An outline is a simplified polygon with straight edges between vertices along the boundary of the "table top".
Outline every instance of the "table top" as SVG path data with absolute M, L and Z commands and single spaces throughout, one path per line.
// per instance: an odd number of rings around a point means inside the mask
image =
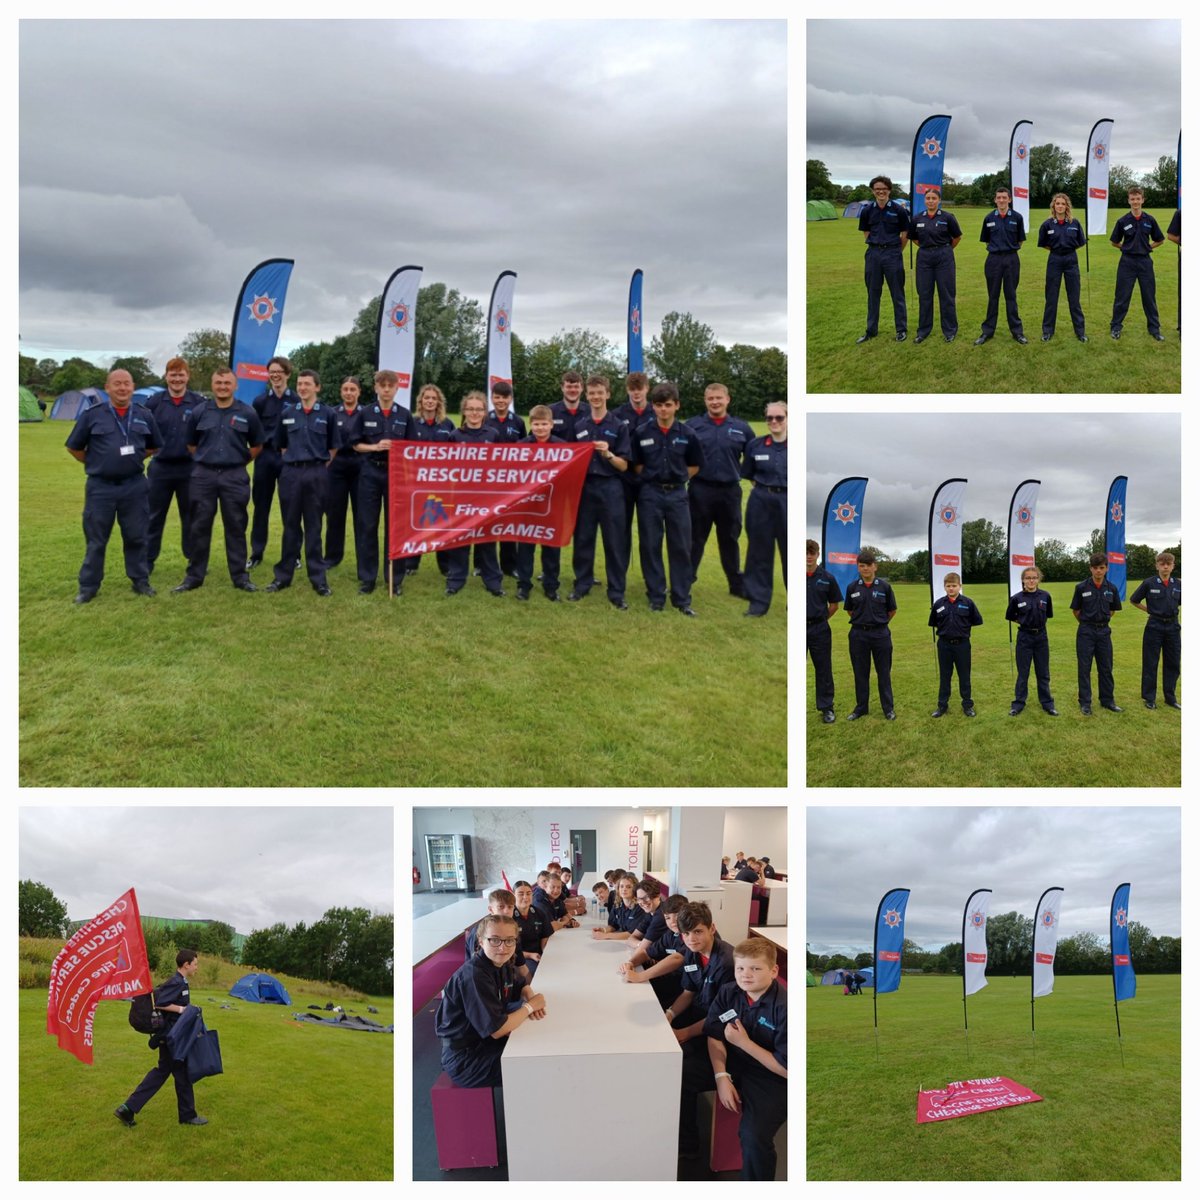
M 787 926 L 752 926 L 749 931 L 751 934 L 764 937 L 786 952 L 788 948 L 787 941 Z
M 619 939 L 595 941 L 590 934 L 596 923 L 589 917 L 581 917 L 579 929 L 561 929 L 551 937 L 531 985 L 546 998 L 546 1018 L 526 1021 L 509 1036 L 504 1058 L 576 1055 L 601 1055 L 614 1052 L 680 1054 L 680 1048 L 650 984 L 630 985 L 617 973 L 617 966 L 629 956 L 629 947 Z

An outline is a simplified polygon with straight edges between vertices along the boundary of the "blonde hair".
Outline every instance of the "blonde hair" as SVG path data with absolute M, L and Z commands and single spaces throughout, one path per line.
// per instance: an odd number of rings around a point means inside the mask
M 1065 214 L 1065 218 L 1068 222 L 1073 219 L 1071 202 L 1068 196 L 1064 193 L 1059 192 L 1052 197 L 1050 208 L 1050 217 L 1057 220 L 1057 217 L 1054 211 L 1054 202 L 1061 198 L 1065 201 L 1066 207 Z
M 420 400 L 425 393 L 431 391 L 436 395 L 438 402 L 436 411 L 435 420 L 440 422 L 446 418 L 447 405 L 445 395 L 436 384 L 426 384 L 420 390 L 417 397 L 417 406 L 416 413 L 420 416 Z

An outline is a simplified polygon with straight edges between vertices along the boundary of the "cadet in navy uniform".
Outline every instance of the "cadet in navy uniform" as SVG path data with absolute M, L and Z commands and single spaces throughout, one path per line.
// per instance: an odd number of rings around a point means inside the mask
M 554 932 L 551 921 L 543 910 L 532 904 L 532 886 L 527 880 L 518 880 L 514 885 L 515 904 L 512 916 L 519 926 L 519 947 L 527 963 L 536 964 L 529 968 L 532 974 L 550 936 Z
M 648 378 L 644 372 L 631 372 L 626 375 L 625 387 L 628 399 L 616 411 L 617 417 L 627 426 L 631 445 L 640 425 L 653 418 L 653 411 L 648 403 L 649 383 Z M 625 497 L 625 514 L 624 519 L 625 543 L 632 548 L 632 532 L 637 500 L 642 483 L 634 470 L 627 470 L 622 476 Z
M 492 444 L 496 441 L 496 430 L 486 425 L 487 401 L 483 392 L 474 389 L 464 396 L 461 406 L 462 425 L 454 433 L 451 440 L 455 442 Z M 502 587 L 503 577 L 500 570 L 495 542 L 475 543 L 476 558 L 484 586 L 490 595 L 501 598 L 505 595 Z M 466 585 L 472 548 L 468 544 L 446 551 L 448 570 L 445 594 L 449 596 L 458 593 Z
M 1015 655 L 1016 663 L 1016 678 L 1014 696 L 1009 715 L 1015 717 L 1023 711 L 1027 698 L 1029 669 L 1032 661 L 1036 676 L 1038 699 L 1046 714 L 1053 717 L 1058 716 L 1050 688 L 1049 649 L 1046 622 L 1053 617 L 1052 596 L 1040 588 L 1041 570 L 1035 566 L 1028 566 L 1021 572 L 1022 590 L 1011 597 L 1004 619 L 1018 624 Z
M 339 565 L 344 557 L 347 514 L 349 509 L 358 560 L 359 488 L 363 458 L 352 450 L 362 441 L 363 408 L 360 404 L 361 388 L 357 378 L 349 375 L 340 384 L 341 404 L 333 409 L 333 417 L 338 429 L 339 440 L 345 450 L 334 459 L 329 468 L 329 497 L 325 533 L 325 557 L 328 570 Z
M 524 420 L 512 411 L 513 390 L 511 382 L 499 379 L 491 388 L 491 410 L 485 423 L 496 430 L 498 443 L 516 443 L 526 436 L 526 426 Z M 517 542 L 503 541 L 497 544 L 501 573 L 506 576 L 515 576 L 517 568 Z M 479 567 L 477 554 L 475 567 Z
M 719 990 L 734 979 L 733 947 L 721 939 L 714 925 L 710 908 L 705 902 L 691 902 L 678 912 L 677 924 L 686 948 L 680 977 L 681 993 L 664 1011 L 683 1052 L 680 1105 L 679 1149 L 681 1154 L 692 1155 L 698 1148 L 696 1102 L 698 1093 L 716 1088 L 704 1034 L 707 1015 Z
M 280 501 L 284 524 L 281 557 L 274 569 L 274 578 L 265 590 L 276 593 L 291 586 L 302 543 L 308 578 L 313 588 L 321 597 L 330 595 L 322 549 L 322 522 L 328 498 L 328 465 L 339 449 L 338 431 L 331 410 L 317 402 L 320 384 L 316 370 L 302 370 L 297 379 L 299 403 L 282 412 L 276 438 L 284 462 L 280 480 Z
M 417 398 L 410 435 L 415 441 L 447 442 L 452 440 L 456 429 L 454 422 L 447 417 L 447 403 L 444 394 L 436 385 L 426 384 L 422 388 Z M 406 576 L 415 574 L 420 565 L 420 555 L 402 559 Z M 436 551 L 436 561 L 443 576 L 448 573 L 448 551 Z
M 567 601 L 579 601 L 588 594 L 594 580 L 596 538 L 598 529 L 604 544 L 607 599 L 616 609 L 626 610 L 625 590 L 630 548 L 623 536 L 624 497 L 620 477 L 627 470 L 631 453 L 628 427 L 606 408 L 611 386 L 606 376 L 590 375 L 585 383 L 589 413 L 576 422 L 573 432 L 574 445 L 589 440 L 593 448 L 580 498 L 573 540 L 574 584 Z
M 721 986 L 708 1010 L 704 1030 L 719 1103 L 732 1112 L 741 1112 L 739 1135 L 742 1151 L 742 1180 L 774 1181 L 776 1169 L 774 1138 L 787 1116 L 787 992 L 778 985 L 777 948 L 763 937 L 751 937 L 734 947 L 734 982 Z
M 892 182 L 887 176 L 877 175 L 869 184 L 876 202 L 860 212 L 858 229 L 864 233 L 866 243 L 864 276 L 868 295 L 866 331 L 855 342 L 860 344 L 877 336 L 883 283 L 886 278 L 893 305 L 896 341 L 901 342 L 907 338 L 907 322 L 903 250 L 907 242 L 911 221 L 908 211 L 899 203 L 891 200 Z
M 666 576 L 663 569 L 662 542 L 666 532 L 672 606 L 688 617 L 696 616 L 691 607 L 691 532 L 690 515 L 685 486 L 704 464 L 703 449 L 695 433 L 674 419 L 679 407 L 678 391 L 673 383 L 659 383 L 650 395 L 655 419 L 640 426 L 634 441 L 632 463 L 643 480 L 638 502 L 639 549 L 641 565 L 651 611 L 662 611 L 666 597 Z
M 755 439 L 747 446 L 741 468 L 742 477 L 753 482 L 753 486 L 746 508 L 747 548 L 743 581 L 749 607 L 743 615 L 747 617 L 761 617 L 769 610 L 773 592 L 775 549 L 778 545 L 785 588 L 787 581 L 787 439 L 788 411 L 786 401 L 778 401 L 767 404 L 765 417 L 769 431 L 765 437 Z
M 105 386 L 109 397 L 80 413 L 65 444 L 70 454 L 85 466 L 86 479 L 83 524 L 86 546 L 75 604 L 89 603 L 99 591 L 103 579 L 106 550 L 115 518 L 119 522 L 123 544 L 125 568 L 135 593 L 151 597 L 156 594 L 149 582 L 147 555 L 148 504 L 143 462 L 161 446 L 161 438 L 152 415 L 141 406 L 132 405 L 133 381 L 129 371 L 118 369 L 109 372 Z
M 542 569 L 541 582 L 546 599 L 552 602 L 560 602 L 559 590 L 561 559 L 561 547 L 542 544 L 541 561 Z M 549 406 L 539 405 L 530 410 L 529 419 L 532 432 L 521 439 L 521 443 L 530 444 L 562 443 L 562 439 L 552 435 L 553 419 Z M 532 589 L 535 551 L 535 543 L 519 542 L 516 551 L 518 585 L 516 594 L 517 600 L 528 601 Z
M 937 707 L 931 715 L 938 719 L 947 712 L 953 672 L 957 670 L 960 698 L 964 714 L 970 718 L 976 715 L 972 697 L 970 632 L 972 627 L 983 624 L 983 619 L 976 604 L 961 592 L 961 576 L 952 572 L 944 577 L 945 594 L 933 604 L 928 624 L 937 631 L 937 652 L 940 679 Z
M 1011 198 L 1007 188 L 999 187 L 995 194 L 996 208 L 984 218 L 979 241 L 987 244 L 988 250 L 985 262 L 985 277 L 988 294 L 988 305 L 980 336 L 973 345 L 982 345 L 994 336 L 997 323 L 1000 292 L 1003 287 L 1008 325 L 1013 338 L 1020 344 L 1027 344 L 1017 306 L 1017 291 L 1020 275 L 1019 248 L 1027 238 L 1022 215 L 1010 208 Z
M 249 570 L 260 565 L 266 554 L 271 505 L 282 470 L 282 459 L 278 450 L 277 437 L 282 409 L 299 403 L 298 395 L 286 385 L 293 369 L 290 360 L 276 355 L 267 364 L 269 387 L 251 403 L 261 421 L 266 439 L 262 452 L 255 461 L 252 488 L 254 513 L 251 530 Z
M 807 648 L 814 667 L 816 708 L 821 714 L 824 723 L 834 723 L 834 684 L 831 653 L 832 637 L 829 620 L 836 612 L 844 597 L 834 576 L 818 565 L 819 544 L 809 538 L 806 542 L 807 581 Z
M 1079 341 L 1086 343 L 1085 320 L 1080 301 L 1080 276 L 1077 259 L 1077 249 L 1085 246 L 1087 239 L 1079 221 L 1073 217 L 1069 197 L 1060 192 L 1052 198 L 1051 215 L 1040 225 L 1037 246 L 1048 250 L 1045 290 L 1045 304 L 1042 325 L 1042 341 L 1049 341 L 1054 336 L 1059 295 L 1061 284 L 1065 284 L 1074 332 Z
M 1142 645 L 1142 696 L 1147 709 L 1156 708 L 1158 664 L 1161 653 L 1164 704 L 1179 710 L 1176 693 L 1181 661 L 1181 643 L 1178 613 L 1181 603 L 1181 581 L 1172 577 L 1175 558 L 1168 551 L 1156 556 L 1157 574 L 1142 582 L 1129 600 L 1133 606 L 1148 614 Z
M 739 540 L 742 530 L 741 466 L 746 449 L 756 436 L 752 426 L 743 419 L 729 414 L 730 394 L 725 384 L 713 383 L 706 386 L 704 398 L 706 413 L 693 416 L 685 424 L 699 436 L 704 453 L 704 464 L 688 485 L 688 496 L 692 527 L 691 557 L 694 579 L 698 574 L 710 532 L 715 524 L 718 551 L 730 595 L 748 599 L 741 573 Z
M 1177 209 L 1168 227 L 1166 238 L 1176 244 L 1181 246 L 1181 214 L 1179 209 Z M 1177 331 L 1181 331 L 1181 320 L 1177 327 Z
M 562 438 L 565 442 L 573 443 L 575 424 L 585 417 L 587 412 L 586 406 L 581 403 L 584 385 L 583 378 L 579 372 L 569 369 L 561 376 L 561 386 L 562 398 L 550 405 L 554 423 L 554 435 Z
M 913 218 L 909 238 L 919 246 L 916 257 L 916 284 L 919 301 L 919 318 L 915 344 L 919 344 L 931 334 L 933 327 L 933 299 L 935 286 L 937 291 L 941 331 L 946 342 L 953 342 L 958 332 L 956 305 L 956 269 L 954 249 L 962 238 L 962 232 L 955 215 L 940 209 L 941 191 L 932 186 L 924 192 L 925 212 Z
M 1078 622 L 1076 642 L 1078 673 L 1079 704 L 1083 715 L 1090 716 L 1092 695 L 1090 675 L 1093 657 L 1096 663 L 1101 706 L 1113 712 L 1121 712 L 1114 699 L 1113 661 L 1110 623 L 1111 613 L 1122 608 L 1117 589 L 1106 579 L 1107 555 L 1103 552 L 1092 553 L 1089 560 L 1090 579 L 1077 584 L 1070 606 Z
M 215 400 L 202 399 L 188 417 L 185 443 L 194 461 L 191 497 L 192 550 L 184 580 L 171 591 L 180 594 L 201 587 L 207 574 L 213 525 L 218 506 L 221 511 L 228 571 L 235 588 L 250 592 L 257 590 L 248 574 L 246 536 L 251 483 L 245 466 L 259 455 L 265 438 L 261 421 L 252 407 L 234 399 L 238 378 L 228 366 L 214 371 L 210 381 Z
M 1119 340 L 1136 281 L 1138 285 L 1149 334 L 1157 341 L 1165 340 L 1161 334 L 1156 299 L 1155 277 L 1151 253 L 1164 243 L 1164 235 L 1155 218 L 1142 210 L 1144 195 L 1141 188 L 1133 187 L 1127 192 L 1131 211 L 1115 222 L 1110 242 L 1122 252 L 1117 272 L 1111 327 L 1111 338 Z
M 362 464 L 359 482 L 359 510 L 356 530 L 358 594 L 369 594 L 375 590 L 380 568 L 379 535 L 380 516 L 383 512 L 385 557 L 387 553 L 388 460 L 392 442 L 415 439 L 415 421 L 407 408 L 395 403 L 398 381 L 397 373 L 383 369 L 375 375 L 376 402 L 363 410 L 359 436 L 354 449 Z M 393 594 L 400 595 L 407 559 L 393 567 Z
M 520 936 L 514 918 L 488 915 L 476 926 L 480 950 L 457 970 L 446 984 L 435 1018 L 435 1031 L 441 1042 L 441 1065 L 453 1082 L 460 1087 L 501 1087 L 502 1081 L 500 1060 L 509 1034 L 527 1019 L 541 1019 L 545 1014 L 545 999 L 526 984 L 523 988 L 512 963 Z
M 192 473 L 192 462 L 184 436 L 184 427 L 191 409 L 205 400 L 203 395 L 188 389 L 189 370 L 185 359 L 176 356 L 168 361 L 164 373 L 168 389 L 150 396 L 146 406 L 154 417 L 163 445 L 147 467 L 148 501 L 147 567 L 151 574 L 159 556 L 165 523 L 173 498 L 177 506 L 181 529 L 181 547 L 185 559 L 190 557 L 190 517 L 188 491 Z
M 173 1060 L 170 1048 L 162 1042 L 160 1034 L 157 1046 L 159 1053 L 159 1064 L 150 1070 L 132 1094 L 113 1113 L 125 1125 L 134 1126 L 135 1117 L 170 1077 L 174 1080 L 179 1124 L 207 1125 L 207 1119 L 196 1114 L 193 1086 L 189 1079 L 187 1061 Z M 177 972 L 153 991 L 153 1006 L 165 1015 L 166 1033 L 190 1004 L 189 982 L 198 967 L 198 956 L 196 950 L 182 949 L 176 954 Z
M 897 609 L 894 592 L 886 579 L 876 579 L 877 564 L 872 551 L 864 550 L 858 555 L 859 577 L 846 593 L 845 610 L 850 619 L 849 649 L 855 682 L 856 705 L 853 711 L 847 715 L 847 720 L 856 720 L 869 712 L 871 666 L 874 661 L 880 700 L 886 720 L 895 720 L 890 674 L 892 658 L 892 643 L 888 626 Z

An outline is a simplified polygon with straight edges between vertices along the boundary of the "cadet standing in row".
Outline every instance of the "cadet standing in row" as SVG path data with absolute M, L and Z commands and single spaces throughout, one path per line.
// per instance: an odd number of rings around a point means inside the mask
M 937 631 L 937 653 L 939 668 L 939 690 L 936 710 L 931 714 L 935 719 L 944 716 L 948 709 L 953 672 L 957 671 L 961 704 L 965 716 L 975 718 L 971 684 L 971 654 L 970 635 L 972 627 L 983 624 L 983 619 L 976 604 L 961 592 L 961 577 L 952 571 L 944 577 L 945 594 L 933 604 L 928 624 Z
M 883 284 L 886 279 L 892 300 L 897 343 L 906 340 L 907 320 L 903 255 L 911 223 L 910 215 L 903 205 L 890 199 L 893 184 L 887 176 L 877 175 L 869 184 L 876 202 L 860 211 L 858 229 L 864 233 L 866 244 L 864 274 L 867 291 L 867 320 L 865 333 L 858 338 L 856 344 L 861 344 L 877 336 L 880 305 Z
M 976 346 L 984 344 L 994 336 L 997 324 L 1000 292 L 1004 292 L 1007 322 L 1014 340 L 1021 344 L 1027 344 L 1017 306 L 1017 291 L 1020 275 L 1019 249 L 1026 238 L 1023 216 L 1010 208 L 1011 196 L 1007 187 L 999 187 L 995 194 L 996 208 L 984 218 L 979 240 L 987 245 L 988 251 L 985 263 L 985 277 L 988 295 L 988 306 L 980 337 L 973 342 Z
M 1142 697 L 1147 708 L 1156 709 L 1158 663 L 1161 654 L 1164 704 L 1179 710 L 1176 693 L 1181 661 L 1181 642 L 1178 612 L 1181 605 L 1181 582 L 1172 575 L 1175 559 L 1169 552 L 1163 552 L 1156 557 L 1157 574 L 1144 581 L 1129 600 L 1133 606 L 1148 614 L 1142 645 Z
M 941 190 L 932 186 L 925 191 L 925 211 L 913 219 L 909 238 L 919 246 L 916 257 L 916 284 L 919 301 L 919 320 L 914 344 L 920 344 L 931 334 L 933 327 L 933 295 L 936 286 L 941 330 L 946 343 L 953 342 L 959 329 L 956 308 L 956 268 L 954 250 L 963 235 L 955 214 L 940 210 Z
M 190 558 L 190 519 L 189 486 L 192 475 L 192 462 L 185 439 L 185 424 L 192 409 L 204 401 L 203 395 L 188 389 L 189 369 L 185 359 L 176 356 L 167 362 L 164 373 L 167 389 L 150 396 L 146 406 L 153 416 L 162 439 L 162 447 L 147 467 L 149 519 L 147 541 L 147 566 L 151 574 L 159 556 L 165 523 L 173 498 L 177 506 L 181 530 L 181 547 L 185 559 Z
M 1120 610 L 1121 604 L 1117 590 L 1107 579 L 1107 555 L 1103 552 L 1095 552 L 1089 558 L 1090 578 L 1076 585 L 1071 607 L 1078 622 L 1076 644 L 1078 671 L 1078 697 L 1081 711 L 1086 717 L 1091 715 L 1092 690 L 1090 677 L 1092 659 L 1096 661 L 1101 706 L 1113 712 L 1123 711 L 1114 701 L 1113 657 L 1110 624 L 1111 613 Z
M 276 442 L 281 414 L 286 407 L 299 404 L 299 396 L 287 385 L 293 368 L 289 359 L 276 355 L 267 364 L 268 388 L 252 401 L 252 405 L 261 421 L 266 439 L 263 450 L 255 461 L 252 486 L 252 496 L 254 512 L 251 530 L 249 570 L 261 564 L 266 554 L 271 506 L 282 471 L 282 459 Z M 282 511 L 282 496 L 279 504 Z
M 877 564 L 874 554 L 868 550 L 861 550 L 857 558 L 859 577 L 847 590 L 845 608 L 850 619 L 849 650 L 854 675 L 856 700 L 855 707 L 847 716 L 847 720 L 857 720 L 869 712 L 871 665 L 875 667 L 880 702 L 887 720 L 895 720 L 894 704 L 890 676 L 892 649 L 889 625 L 897 610 L 895 595 L 888 580 L 876 578 Z
M 1117 272 L 1110 336 L 1115 340 L 1120 338 L 1132 295 L 1135 280 L 1138 285 L 1149 334 L 1155 341 L 1163 341 L 1156 302 L 1155 276 L 1151 255 L 1164 241 L 1164 235 L 1155 218 L 1142 210 L 1144 194 L 1141 188 L 1133 187 L 1128 192 L 1130 211 L 1115 222 L 1110 241 L 1122 253 Z
M 743 616 L 760 618 L 769 610 L 773 592 L 775 549 L 778 545 L 785 588 L 787 581 L 787 435 L 788 411 L 786 402 L 777 401 L 767 404 L 765 417 L 769 433 L 764 437 L 754 439 L 747 448 L 741 466 L 741 476 L 754 484 L 746 508 L 747 551 L 743 582 L 749 605 Z
M 1085 246 L 1087 239 L 1079 221 L 1073 217 L 1070 199 L 1063 193 L 1058 193 L 1052 198 L 1051 215 L 1040 225 L 1037 246 L 1048 250 L 1045 290 L 1045 302 L 1042 326 L 1042 341 L 1050 341 L 1055 331 L 1060 286 L 1065 285 L 1074 332 L 1080 342 L 1086 343 L 1085 321 L 1080 302 L 1080 275 L 1077 258 L 1077 249 Z
M 807 583 L 807 649 L 814 666 L 816 708 L 822 715 L 823 723 L 834 723 L 834 681 L 832 667 L 832 636 L 829 621 L 836 612 L 843 598 L 841 590 L 834 576 L 818 565 L 819 545 L 815 540 L 808 539 L 806 543 Z
M 1035 670 L 1038 699 L 1048 716 L 1058 717 L 1050 688 L 1049 645 L 1046 624 L 1053 616 L 1052 596 L 1040 587 L 1042 575 L 1039 567 L 1025 567 L 1021 574 L 1022 590 L 1010 598 L 1005 620 L 1018 623 L 1015 654 L 1016 674 L 1014 698 L 1009 713 L 1010 717 L 1018 716 L 1025 708 L 1028 691 L 1028 676 L 1031 662 Z

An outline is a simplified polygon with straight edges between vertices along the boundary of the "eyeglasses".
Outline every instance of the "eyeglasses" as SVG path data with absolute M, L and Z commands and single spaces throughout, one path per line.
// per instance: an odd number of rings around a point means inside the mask
M 765 419 L 767 423 L 782 423 L 786 421 L 786 416 L 767 416 Z
M 652 902 L 651 897 L 647 896 L 638 896 L 636 898 L 638 903 L 643 904 L 649 904 Z
M 492 948 L 513 947 L 517 944 L 517 938 L 498 938 L 489 936 L 485 939 Z

